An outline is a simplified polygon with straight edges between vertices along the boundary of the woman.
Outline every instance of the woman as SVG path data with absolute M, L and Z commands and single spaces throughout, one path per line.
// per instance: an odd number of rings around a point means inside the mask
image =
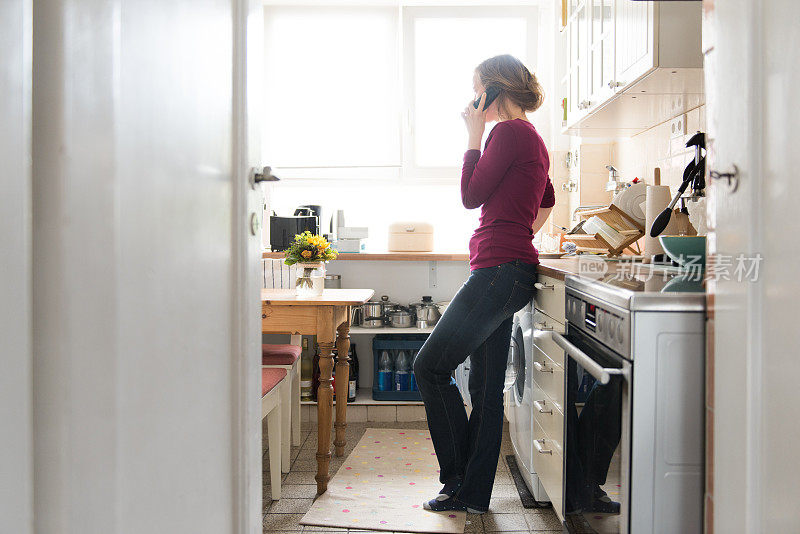
M 466 209 L 482 208 L 480 223 L 470 241 L 470 277 L 455 296 L 414 360 L 414 373 L 425 404 L 428 423 L 440 467 L 440 481 L 445 485 L 438 496 L 424 504 L 425 509 L 436 511 L 465 510 L 471 513 L 485 513 L 488 508 L 500 450 L 503 420 L 503 389 L 513 314 L 532 299 L 537 275 L 538 255 L 531 238 L 544 224 L 555 202 L 554 191 L 548 175 L 549 159 L 545 144 L 525 115 L 541 106 L 543 94 L 537 79 L 517 58 L 503 54 L 482 62 L 475 71 L 473 82 L 476 95 L 481 95 L 477 109 L 471 101 L 462 114 L 469 134 L 468 148 L 464 157 L 461 184 L 462 202 Z M 473 409 L 468 419 L 461 396 L 451 377 L 453 371 L 469 354 L 471 358 L 469 388 Z M 489 134 L 482 155 L 479 146 L 488 121 L 499 121 Z M 485 108 L 486 90 L 500 94 Z

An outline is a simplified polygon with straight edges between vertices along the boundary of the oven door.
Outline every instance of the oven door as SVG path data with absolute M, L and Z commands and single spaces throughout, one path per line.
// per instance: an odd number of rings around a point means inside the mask
M 629 529 L 631 392 L 632 368 L 630 362 L 581 330 L 567 323 L 566 336 L 553 332 L 553 339 L 567 354 L 565 377 L 566 385 L 564 459 L 564 514 L 567 526 L 572 532 L 627 533 Z

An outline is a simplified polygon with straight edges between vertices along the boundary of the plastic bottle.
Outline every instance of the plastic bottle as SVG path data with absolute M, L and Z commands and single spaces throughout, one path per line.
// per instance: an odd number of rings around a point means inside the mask
M 350 360 L 349 375 L 348 402 L 352 402 L 356 400 L 356 398 L 358 387 L 358 373 L 359 367 L 355 344 L 351 343 L 350 345 L 349 356 Z
M 378 391 L 390 391 L 392 388 L 392 382 L 393 368 L 391 356 L 387 350 L 383 350 L 379 359 L 378 376 Z
M 413 368 L 413 363 L 416 357 L 417 351 L 413 351 L 411 358 L 411 363 L 409 381 L 409 391 L 418 391 L 418 388 Z
M 314 369 L 313 362 L 314 355 L 309 351 L 308 338 L 303 336 L 302 341 L 301 364 L 301 380 L 300 384 L 301 390 L 301 400 L 308 401 L 312 400 L 313 396 L 312 389 Z
M 398 354 L 396 362 L 395 381 L 395 391 L 410 391 L 410 370 L 411 368 L 409 359 L 406 351 L 401 350 Z

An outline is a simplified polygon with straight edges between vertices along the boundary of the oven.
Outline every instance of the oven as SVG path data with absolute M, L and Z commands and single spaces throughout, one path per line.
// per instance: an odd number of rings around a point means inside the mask
M 572 532 L 627 533 L 629 529 L 631 444 L 630 433 L 632 418 L 632 390 L 633 368 L 630 358 L 630 312 L 568 288 L 566 298 L 566 329 L 563 335 L 553 331 L 552 338 L 565 352 L 565 395 L 563 511 L 566 525 Z

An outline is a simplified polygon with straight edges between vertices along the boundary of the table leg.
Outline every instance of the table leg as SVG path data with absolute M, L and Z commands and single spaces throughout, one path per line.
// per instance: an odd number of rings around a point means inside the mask
M 346 415 L 349 386 L 349 358 L 348 356 L 350 344 L 349 333 L 349 320 L 339 325 L 337 329 L 337 339 L 336 343 L 338 355 L 336 366 L 336 407 L 335 438 L 334 442 L 335 448 L 335 453 L 337 457 L 343 456 L 346 442 L 345 436 L 346 426 Z
M 329 467 L 331 455 L 330 451 L 333 389 L 331 382 L 331 376 L 333 364 L 333 354 L 334 342 L 319 342 L 320 354 L 319 362 L 320 372 L 320 381 L 317 393 L 318 450 L 316 455 L 318 467 L 315 479 L 317 483 L 317 493 L 322 494 L 327 490 Z

